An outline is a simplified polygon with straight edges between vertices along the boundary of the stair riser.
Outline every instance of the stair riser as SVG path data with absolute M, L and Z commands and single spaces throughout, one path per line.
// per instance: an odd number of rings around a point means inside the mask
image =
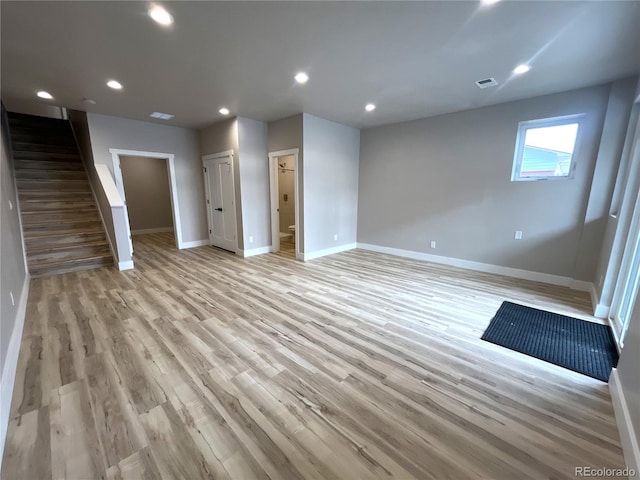
M 37 224 L 23 224 L 23 228 L 25 237 L 29 237 L 33 233 L 39 234 L 47 232 L 51 232 L 52 235 L 59 231 L 74 230 L 84 231 L 87 230 L 94 230 L 102 226 L 99 219 L 95 219 L 97 220 L 74 222 L 49 222 Z
M 32 126 L 36 125 L 42 128 L 51 127 L 68 127 L 69 122 L 63 119 L 32 115 L 13 112 L 9 112 L 8 115 L 9 122 L 11 126 L 16 125 L 21 125 Z
M 30 273 L 32 278 L 75 272 L 88 270 L 97 268 L 113 266 L 113 258 L 103 258 L 105 259 L 94 260 L 87 262 L 79 262 L 73 265 L 40 267 L 30 268 Z
M 27 213 L 36 212 L 45 214 L 52 211 L 58 212 L 64 210 L 71 212 L 75 212 L 79 207 L 84 209 L 94 207 L 96 206 L 91 202 L 85 202 L 70 204 L 67 202 L 61 202 L 53 200 L 45 204 L 39 201 L 35 202 L 23 201 L 21 199 L 20 209 L 23 214 Z
M 22 212 L 22 220 L 23 226 L 34 224 L 48 223 L 95 221 L 100 219 L 96 208 L 81 210 L 76 209 L 63 211 L 54 211 L 44 212 L 40 211 L 34 212 Z
M 56 161 L 60 160 L 65 161 L 80 161 L 80 157 L 77 153 L 63 153 L 41 152 L 19 151 L 14 151 L 13 154 L 15 160 L 27 160 L 50 161 Z
M 30 143 L 46 145 L 60 145 L 75 146 L 75 138 L 70 130 L 62 130 L 53 132 L 46 130 L 35 130 L 29 131 L 30 132 L 12 130 L 10 134 L 12 142 L 25 143 Z
M 43 180 L 33 180 L 17 179 L 17 186 L 19 191 L 24 191 L 26 190 L 38 192 L 81 192 L 90 193 L 91 191 L 88 181 L 67 181 Z
M 75 146 L 47 145 L 36 145 L 29 143 L 16 142 L 12 142 L 12 148 L 13 152 L 43 152 L 50 153 L 73 154 L 78 154 Z
M 83 242 L 89 242 L 106 241 L 105 236 L 103 232 L 92 232 L 94 233 L 71 234 L 54 237 L 25 238 L 25 242 L 27 249 L 34 248 L 38 249 L 47 247 L 48 246 L 54 246 L 76 244 L 80 244 Z
M 87 176 L 83 170 L 67 171 L 69 170 L 55 170 L 51 169 L 47 170 L 23 169 L 16 169 L 16 178 L 19 180 L 36 180 L 40 179 L 61 180 L 86 180 Z
M 33 160 L 16 160 L 14 161 L 16 171 L 21 170 L 23 171 L 30 170 L 46 171 L 51 170 L 58 171 L 56 170 L 75 171 L 84 171 L 84 165 L 79 161 L 71 162 L 59 160 L 48 160 L 43 161 Z
M 28 262 L 30 263 L 54 260 L 69 260 L 75 258 L 86 256 L 95 256 L 110 255 L 110 250 L 108 246 L 95 247 L 87 246 L 78 246 L 70 250 L 54 251 L 50 252 L 28 253 L 27 256 Z

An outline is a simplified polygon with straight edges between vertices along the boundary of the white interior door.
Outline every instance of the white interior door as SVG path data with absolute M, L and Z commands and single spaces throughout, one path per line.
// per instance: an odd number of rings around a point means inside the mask
M 228 156 L 209 159 L 204 161 L 205 175 L 205 186 L 207 198 L 207 209 L 209 225 L 209 237 L 211 245 L 235 252 L 237 247 L 236 234 L 237 230 L 235 206 L 235 196 L 233 166 L 233 156 Z

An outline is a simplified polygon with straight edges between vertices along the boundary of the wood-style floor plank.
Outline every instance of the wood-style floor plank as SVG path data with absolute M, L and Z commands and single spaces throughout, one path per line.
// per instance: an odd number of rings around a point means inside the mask
M 281 252 L 244 259 L 211 247 L 177 251 L 170 233 L 135 236 L 136 268 L 125 272 L 104 268 L 32 280 L 2 470 L 3 478 L 72 479 L 379 479 L 571 479 L 576 466 L 620 468 L 624 464 L 607 385 L 590 378 L 480 340 L 480 336 L 503 301 L 512 301 L 592 321 L 588 294 L 564 288 L 356 250 L 304 263 L 296 261 L 292 244 L 283 238 Z

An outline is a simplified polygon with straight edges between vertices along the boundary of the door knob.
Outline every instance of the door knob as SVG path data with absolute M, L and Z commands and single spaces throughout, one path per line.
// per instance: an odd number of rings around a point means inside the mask
M 222 212 L 224 210 L 221 208 L 217 208 L 214 210 Z

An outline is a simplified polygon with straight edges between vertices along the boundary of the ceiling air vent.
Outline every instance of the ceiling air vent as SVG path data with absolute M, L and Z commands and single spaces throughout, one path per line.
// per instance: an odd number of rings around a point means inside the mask
M 151 118 L 155 118 L 159 119 L 168 120 L 174 117 L 174 115 L 158 112 L 154 112 L 149 115 Z
M 489 78 L 480 80 L 474 82 L 478 87 L 482 89 L 498 85 L 498 82 L 493 78 Z

